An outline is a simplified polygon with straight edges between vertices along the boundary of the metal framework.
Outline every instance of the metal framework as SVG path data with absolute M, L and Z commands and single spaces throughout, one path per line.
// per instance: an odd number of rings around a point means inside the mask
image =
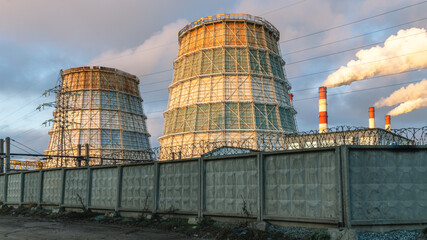
M 143 112 L 142 103 L 138 87 L 139 79 L 135 76 L 116 69 L 103 67 L 80 67 L 69 69 L 61 72 L 61 76 L 58 86 L 57 94 L 56 109 L 53 114 L 54 120 L 52 129 L 49 133 L 50 139 L 45 155 L 74 156 L 80 156 L 78 145 L 84 145 L 89 144 L 89 155 L 93 157 L 106 158 L 111 157 L 123 159 L 151 159 L 151 151 L 146 124 L 146 117 Z M 53 157 L 46 163 L 50 167 L 60 167 L 74 165 L 60 157 Z
M 200 19 L 184 27 L 179 33 L 179 52 L 174 64 L 174 78 L 169 87 L 169 98 L 168 109 L 164 112 L 165 122 L 164 134 L 159 139 L 162 148 L 173 148 L 186 145 L 196 145 L 200 142 L 218 142 L 241 141 L 250 138 L 257 138 L 268 134 L 278 135 L 296 132 L 295 111 L 289 99 L 288 92 L 291 87 L 286 78 L 283 67 L 285 63 L 280 54 L 278 42 L 280 33 L 269 23 L 261 18 L 243 14 L 222 14 Z M 186 152 L 185 158 L 201 156 L 200 151 L 194 148 L 194 152 Z M 164 160 L 168 158 L 168 154 L 160 152 L 159 160 Z

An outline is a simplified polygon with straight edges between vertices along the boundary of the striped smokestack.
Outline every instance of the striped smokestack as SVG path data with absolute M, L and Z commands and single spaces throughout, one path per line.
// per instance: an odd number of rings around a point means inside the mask
M 369 128 L 371 129 L 375 128 L 375 109 L 374 107 L 370 107 L 369 110 Z
M 327 89 L 326 87 L 320 87 L 319 90 L 319 133 L 323 133 L 327 132 L 328 125 L 327 108 L 327 99 L 326 95 Z
M 385 118 L 385 130 L 390 131 L 391 129 L 391 117 L 390 115 L 386 115 Z

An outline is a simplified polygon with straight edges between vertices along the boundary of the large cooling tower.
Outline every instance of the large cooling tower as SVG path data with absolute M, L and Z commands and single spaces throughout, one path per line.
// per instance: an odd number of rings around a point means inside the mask
M 275 136 L 297 131 L 294 118 L 295 112 L 289 100 L 288 92 L 291 87 L 286 78 L 283 67 L 285 63 L 281 56 L 278 44 L 279 32 L 272 24 L 261 18 L 243 14 L 221 14 L 219 15 L 202 18 L 185 26 L 179 33 L 179 52 L 174 64 L 174 78 L 169 87 L 169 101 L 167 109 L 164 113 L 165 121 L 164 135 L 159 138 L 161 145 L 160 160 L 164 159 L 196 157 L 211 149 L 206 148 L 206 143 L 218 146 L 222 143 L 226 146 L 231 145 L 235 147 L 248 147 L 248 139 L 255 140 L 249 147 L 257 149 L 260 142 L 265 145 Z
M 150 151 L 149 136 L 146 125 L 146 116 L 144 115 L 138 85 L 140 80 L 135 76 L 116 69 L 103 67 L 79 67 L 62 71 L 57 94 L 56 110 L 54 112 L 54 123 L 52 129 L 49 133 L 50 139 L 45 155 L 78 156 L 77 148 L 80 143 L 83 147 L 89 143 L 89 157 L 100 157 L 90 159 L 90 164 L 99 164 L 102 158 L 131 159 L 150 159 Z M 75 166 L 75 161 L 62 157 L 49 160 L 47 165 L 51 167 L 62 166 Z M 84 148 L 81 155 L 85 154 Z M 104 163 L 110 162 L 104 159 Z

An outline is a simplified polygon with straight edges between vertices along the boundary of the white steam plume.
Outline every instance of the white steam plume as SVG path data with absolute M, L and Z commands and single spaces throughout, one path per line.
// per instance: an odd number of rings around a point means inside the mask
M 413 111 L 414 109 L 418 109 L 423 107 L 427 107 L 427 98 L 418 98 L 420 99 L 412 100 L 408 101 L 401 104 L 395 108 L 390 111 L 389 111 L 388 115 L 395 116 Z
M 391 106 L 405 102 L 422 98 L 427 98 L 427 79 L 425 79 L 420 82 L 415 84 L 411 84 L 406 87 L 403 87 L 398 90 L 394 91 L 390 96 L 386 98 L 382 98 L 378 101 L 376 102 L 374 106 L 377 107 Z
M 384 47 L 376 46 L 366 50 L 361 50 L 356 53 L 357 60 L 352 60 L 335 72 L 329 75 L 326 81 L 324 81 L 322 85 L 330 88 L 344 85 L 348 85 L 355 81 L 363 80 L 363 79 L 377 75 L 400 73 L 408 70 L 427 67 L 427 34 L 425 29 L 415 28 L 398 31 L 397 35 L 390 36 L 384 43 Z
M 415 84 L 411 84 L 405 87 L 400 88 L 400 89 L 393 92 L 390 96 L 386 98 L 382 98 L 375 103 L 375 107 L 393 106 L 399 104 L 400 105 L 391 110 L 388 114 L 394 116 L 410 112 L 417 108 L 427 107 L 427 79 L 425 79 L 420 82 Z

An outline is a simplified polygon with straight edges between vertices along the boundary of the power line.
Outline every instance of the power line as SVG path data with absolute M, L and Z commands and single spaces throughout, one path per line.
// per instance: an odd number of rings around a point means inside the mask
M 375 45 L 379 44 L 384 43 L 384 41 L 380 41 L 380 42 L 373 43 L 365 45 L 358 47 L 353 48 L 344 50 L 337 52 L 332 53 L 314 57 L 309 58 L 293 62 L 287 64 L 287 65 L 291 65 L 299 63 L 317 59 L 325 57 L 327 57 L 339 54 L 350 51 L 356 50 Z M 422 33 L 418 33 L 402 37 L 396 38 L 387 41 L 393 41 L 398 40 L 409 37 L 422 34 L 425 34 L 425 32 L 420 32 Z
M 283 9 L 288 8 L 301 3 L 306 1 L 308 0 L 302 0 L 295 2 L 284 6 L 279 8 L 274 9 L 263 13 L 261 14 L 258 15 L 261 16 L 269 14 L 273 12 L 275 12 Z
M 283 54 L 284 56 L 298 53 L 322 47 L 341 42 L 357 38 L 365 36 L 394 28 L 399 27 L 413 23 L 421 21 L 426 20 L 427 18 L 422 18 L 420 19 L 393 26 L 381 29 L 371 32 L 355 36 L 327 43 L 315 46 L 286 53 Z
M 419 80 L 415 80 L 417 81 L 412 81 L 400 83 L 386 85 L 375 87 L 363 89 L 355 90 L 339 93 L 328 94 L 328 98 L 330 96 L 334 96 L 348 94 L 357 92 L 361 92 L 376 89 L 385 88 L 389 87 L 402 85 L 419 82 Z M 314 99 L 318 99 L 318 97 L 311 97 L 309 98 L 297 99 L 293 100 L 293 102 L 298 101 L 296 102 L 301 101 Z M 154 118 L 149 118 L 152 119 L 163 119 L 163 117 L 156 117 Z
M 378 89 L 383 88 L 395 86 L 402 85 L 419 82 L 419 80 L 414 80 L 416 81 L 403 82 L 401 83 L 391 84 L 375 87 L 357 90 L 355 90 L 339 93 L 332 94 L 328 94 L 328 96 L 342 95 L 356 92 L 360 92 L 374 89 Z M 301 101 L 313 99 L 319 99 L 316 97 L 311 97 L 309 98 L 297 99 L 293 100 L 294 102 L 297 101 Z M 164 117 L 158 117 L 156 118 L 149 118 L 152 119 L 159 119 Z M 384 75 L 380 76 L 375 76 L 378 77 L 384 77 Z M 397 75 L 395 74 L 389 74 L 392 75 Z M 168 101 L 166 100 L 160 100 L 163 101 Z M 413 70 L 411 71 L 415 71 L 417 70 Z M 368 79 L 363 79 L 366 80 Z M 388 74 L 387 76 L 389 76 Z M 374 78 L 373 76 L 372 78 Z M 363 81 L 362 79 L 361 81 Z M 152 113 L 154 113 L 153 111 Z
M 427 52 L 427 50 L 422 50 L 424 51 L 420 51 L 404 54 L 388 58 L 376 60 L 374 61 L 363 63 L 353 65 L 346 68 L 351 68 L 362 65 L 367 64 L 369 64 L 382 61 L 389 60 L 391 59 L 409 55 L 422 53 Z M 333 69 L 309 74 L 292 77 L 287 78 L 288 80 L 303 77 L 310 75 L 314 75 L 322 73 L 330 72 L 335 71 L 341 69 L 339 68 L 335 68 L 337 69 Z M 163 91 L 167 89 L 168 88 L 163 88 L 161 89 L 157 89 L 157 90 L 141 92 L 142 93 L 147 93 Z M 150 102 L 146 102 L 144 103 L 160 102 L 158 101 L 151 101 Z M 403 71 L 405 72 L 409 72 L 413 70 L 407 70 L 409 71 Z M 419 68 L 422 69 L 426 69 L 424 68 Z M 319 58 L 321 57 L 316 57 Z M 296 63 L 298 62 L 293 62 Z
M 397 75 L 406 73 L 410 72 L 414 72 L 426 69 L 427 67 L 425 67 L 423 68 L 410 70 L 397 73 L 388 74 L 376 76 L 371 77 L 360 80 L 357 82 L 364 81 L 372 79 L 385 77 Z M 290 92 L 297 92 L 310 90 L 317 89 L 319 88 L 315 87 L 313 88 L 298 89 Z
M 13 144 L 13 143 L 9 143 L 12 145 L 10 146 L 13 146 L 25 152 L 26 153 L 31 154 L 31 153 L 20 147 Z
M 8 117 L 6 118 L 3 117 L 2 120 L 4 120 L 13 115 L 17 113 L 18 112 L 22 111 L 25 107 L 30 106 L 30 104 L 34 102 L 43 96 L 40 96 L 36 98 L 31 100 L 20 107 L 16 107 L 17 109 L 17 110 L 9 114 L 5 114 L 4 113 L 3 111 L 2 114 L 4 117 L 5 115 Z
M 157 84 L 164 82 L 169 82 L 172 80 L 170 79 L 165 79 L 167 80 L 156 81 L 158 82 L 144 84 L 140 84 L 140 86 L 152 85 Z
M 421 21 L 426 20 L 427 18 L 422 18 L 420 19 L 392 26 L 374 31 L 367 33 L 335 41 L 315 46 L 308 48 L 298 50 L 291 52 L 285 53 L 282 55 L 290 55 L 310 50 L 318 48 L 337 43 L 341 42 L 346 41 L 360 37 L 365 36 L 372 34 L 402 26 L 413 23 Z M 142 83 L 139 85 L 143 86 L 159 84 L 165 82 L 169 82 L 172 80 L 170 79 L 165 79 L 167 80 L 163 80 L 151 83 L 147 83 L 147 84 Z M 351 49 L 344 50 L 341 52 L 337 52 L 332 54 L 324 55 L 315 58 L 319 58 L 336 54 L 357 49 L 358 48 L 353 48 Z M 360 48 L 382 43 L 384 42 L 377 42 L 359 47 Z M 295 62 L 291 63 L 286 64 L 288 65 L 296 63 Z M 303 61 L 307 61 L 310 59 L 306 59 L 304 60 L 300 60 Z
M 354 21 L 340 25 L 329 28 L 319 31 L 308 34 L 293 38 L 281 41 L 278 43 L 284 43 L 300 39 L 315 35 L 322 33 L 339 28 L 357 23 L 364 21 L 381 16 L 395 12 L 409 8 L 426 3 L 427 1 L 424 1 L 409 5 L 396 9 L 379 14 L 372 16 L 364 18 Z
M 17 138 L 22 136 L 28 133 L 37 130 L 33 128 L 34 129 L 30 129 L 18 135 L 12 136 L 13 138 Z
M 28 149 L 36 153 L 41 154 L 41 153 L 23 144 L 14 139 L 11 139 L 11 141 L 15 142 L 20 145 L 27 148 Z
M 325 32 L 342 27 L 351 25 L 360 22 L 364 21 L 381 16 L 395 12 L 402 10 L 419 5 L 426 3 L 427 1 L 423 1 L 421 2 L 409 5 L 396 9 L 379 14 L 361 19 L 344 24 L 329 28 L 319 31 L 304 35 L 294 38 L 278 42 L 280 43 L 284 43 L 292 41 L 311 36 L 321 33 Z M 155 75 L 166 72 L 172 71 L 174 69 L 167 69 L 156 72 L 154 72 L 146 74 L 139 75 L 139 77 L 141 77 Z M 152 49 L 159 48 L 166 45 L 170 45 L 172 43 L 168 43 L 168 44 L 156 46 L 156 47 L 144 49 L 144 51 L 150 50 Z M 124 56 L 120 56 L 108 59 L 108 61 L 126 56 L 125 54 Z M 285 8 L 291 6 L 293 4 L 282 7 Z M 297 4 L 297 3 L 305 1 L 305 0 L 298 2 L 294 4 L 293 5 Z M 129 56 L 133 54 L 129 54 L 128 56 Z
M 102 62 L 106 62 L 117 59 L 133 55 L 136 53 L 139 53 L 148 51 L 153 50 L 158 48 L 162 48 L 173 44 L 177 43 L 175 40 L 174 42 L 170 42 L 165 44 L 153 47 L 145 49 L 137 50 L 138 51 L 133 51 L 132 53 L 115 57 L 110 58 L 108 59 L 104 59 L 96 61 L 96 63 Z
M 420 51 L 406 54 L 394 56 L 389 58 L 386 58 L 369 62 L 361 63 L 350 66 L 347 66 L 347 68 L 351 68 L 362 65 L 369 64 L 382 61 L 389 60 L 391 59 L 400 57 L 409 55 L 422 53 L 427 52 L 427 50 L 423 50 L 425 51 Z M 341 68 L 335 68 L 337 69 L 332 69 L 319 72 L 312 73 L 298 76 L 286 78 L 289 80 L 290 79 L 295 79 L 303 77 L 325 73 L 339 70 Z
M 360 92 L 370 90 L 383 88 L 395 86 L 407 84 L 418 82 L 420 81 L 418 80 L 414 81 L 400 83 L 387 85 L 375 87 L 363 89 L 349 91 L 340 93 L 328 94 L 328 98 L 330 96 L 342 95 L 356 92 Z M 296 99 L 293 101 L 300 101 L 312 99 L 319 99 L 316 97 L 312 97 L 310 98 Z

